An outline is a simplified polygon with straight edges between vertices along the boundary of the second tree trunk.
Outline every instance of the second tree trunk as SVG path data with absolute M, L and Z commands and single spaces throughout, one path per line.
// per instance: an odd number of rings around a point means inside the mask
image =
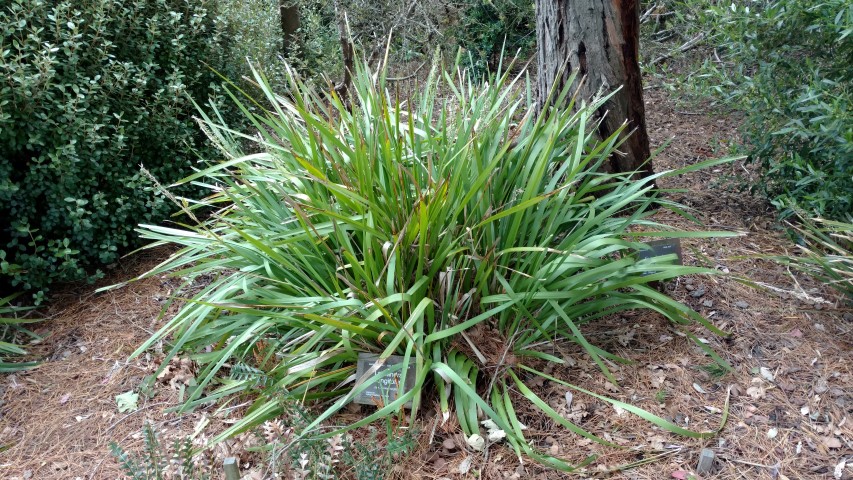
M 622 87 L 598 112 L 599 119 L 603 118 L 599 131 L 602 138 L 607 138 L 627 120 L 628 126 L 624 134 L 631 134 L 619 150 L 626 154 L 614 156 L 604 168 L 610 172 L 624 172 L 639 171 L 642 176 L 652 173 L 649 142 L 646 126 L 639 58 L 639 2 L 634 0 L 536 0 L 539 80 L 539 109 L 544 112 L 546 99 L 552 87 L 561 90 L 573 71 L 579 70 L 577 80 L 586 79 L 572 88 L 577 89 L 580 84 L 579 99 L 587 101 L 598 93 L 607 94 Z

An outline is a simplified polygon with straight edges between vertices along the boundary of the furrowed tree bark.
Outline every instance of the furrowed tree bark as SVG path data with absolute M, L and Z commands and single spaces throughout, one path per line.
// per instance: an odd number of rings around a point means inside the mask
M 282 35 L 282 49 L 285 56 L 291 53 L 296 44 L 297 38 L 297 33 L 300 27 L 299 9 L 298 4 L 292 0 L 279 0 L 279 6 Z
M 623 87 L 595 113 L 600 122 L 599 131 L 601 138 L 608 138 L 627 120 L 628 126 L 622 135 L 627 137 L 620 149 L 625 155 L 614 155 L 604 169 L 612 173 L 638 171 L 639 177 L 653 173 L 650 157 L 649 139 L 646 128 L 641 75 L 639 64 L 639 38 L 640 12 L 638 0 L 536 0 L 538 55 L 538 75 L 539 111 L 544 113 L 550 105 L 545 104 L 552 87 L 558 92 L 565 86 L 572 72 L 578 69 L 579 75 L 572 89 L 578 93 L 579 98 L 587 101 L 599 94 L 605 95 Z

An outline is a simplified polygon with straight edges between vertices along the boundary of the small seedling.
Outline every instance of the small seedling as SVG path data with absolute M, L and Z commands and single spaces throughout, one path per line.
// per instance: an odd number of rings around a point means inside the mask
M 142 380 L 137 388 L 138 393 L 143 396 L 149 399 L 154 398 L 158 392 L 156 388 L 156 379 L 154 375 L 147 375 Z
M 704 365 L 697 367 L 709 374 L 712 378 L 717 379 L 723 378 L 728 372 L 725 368 L 715 363 Z

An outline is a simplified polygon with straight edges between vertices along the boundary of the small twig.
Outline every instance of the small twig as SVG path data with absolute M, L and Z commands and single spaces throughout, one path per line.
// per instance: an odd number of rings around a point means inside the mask
M 386 78 L 387 81 L 402 81 L 407 80 L 416 76 L 417 74 L 422 68 L 426 63 L 427 62 L 422 62 L 418 68 L 415 71 L 408 75 L 400 77 L 396 77 Z
M 751 462 L 732 458 L 722 455 L 717 458 L 731 462 L 743 464 L 756 467 L 763 468 L 771 469 L 778 467 L 775 465 L 765 465 Z
M 668 39 L 673 37 L 676 35 L 676 31 L 673 29 L 666 29 L 657 32 L 653 34 L 654 40 L 659 43 L 663 42 Z
M 652 14 L 658 7 L 658 3 L 653 4 L 645 13 L 644 12 L 640 19 L 640 23 L 643 24 L 650 18 Z
M 104 433 L 108 433 L 120 423 L 137 413 L 154 406 L 161 405 L 169 404 L 171 402 L 160 402 L 156 403 L 150 404 L 145 405 L 130 413 L 115 422 L 106 429 Z
M 656 65 L 661 62 L 670 58 L 677 53 L 683 53 L 695 47 L 705 38 L 706 34 L 707 33 L 703 32 L 697 35 L 693 38 L 689 40 L 682 45 L 676 49 L 674 49 L 667 53 L 662 55 L 651 62 L 651 65 Z
M 432 423 L 432 427 L 430 433 L 428 437 L 427 445 L 433 444 L 432 443 L 439 423 L 438 419 L 440 417 L 436 416 L 431 423 Z
M 467 334 L 463 331 L 459 332 L 463 338 L 467 343 L 477 357 L 480 362 L 485 365 L 487 361 L 484 355 L 477 348 L 474 343 Z
M 816 303 L 831 304 L 831 302 L 821 297 L 815 297 L 808 294 L 800 287 L 800 291 L 792 290 L 788 290 L 778 287 L 762 282 L 755 282 L 756 285 L 778 293 L 783 293 L 791 295 L 800 300 L 810 301 Z

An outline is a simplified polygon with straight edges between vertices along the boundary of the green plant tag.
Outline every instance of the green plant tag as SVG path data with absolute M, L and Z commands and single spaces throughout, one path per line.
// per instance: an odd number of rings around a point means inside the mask
M 387 372 L 389 367 L 403 363 L 405 357 L 392 355 L 379 368 L 377 374 L 381 375 L 386 372 L 384 376 L 357 395 L 353 400 L 357 404 L 384 406 L 393 401 L 413 388 L 416 375 L 414 361 L 410 360 L 406 373 L 405 384 L 402 384 L 402 371 Z M 360 352 L 358 356 L 356 378 L 361 378 L 379 360 L 379 355 L 364 352 Z M 404 404 L 408 409 L 412 406 L 411 401 Z

